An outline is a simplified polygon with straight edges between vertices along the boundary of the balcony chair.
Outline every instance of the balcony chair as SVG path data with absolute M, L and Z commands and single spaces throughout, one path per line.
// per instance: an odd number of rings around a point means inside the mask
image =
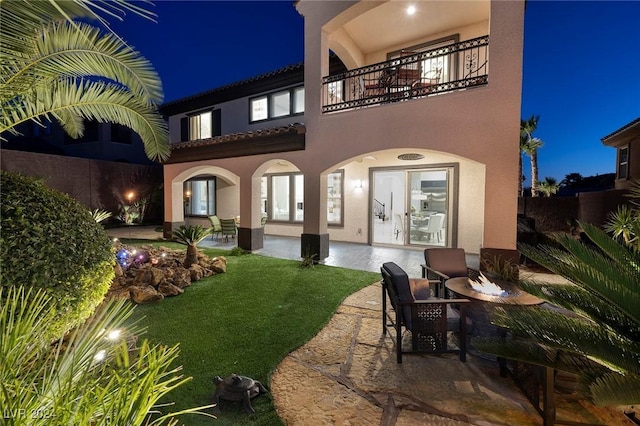
M 361 90 L 364 98 L 367 98 L 388 95 L 393 76 L 393 71 L 390 69 L 384 69 L 373 77 L 361 77 Z
M 386 262 L 381 267 L 383 335 L 387 335 L 387 328 L 394 330 L 390 335 L 395 344 L 397 363 L 402 363 L 402 354 L 428 354 L 457 353 L 461 362 L 466 362 L 467 320 L 464 306 L 470 301 L 466 299 L 444 299 L 431 297 L 431 281 L 422 279 L 409 279 L 405 271 L 393 262 Z M 403 350 L 403 327 L 411 333 L 411 351 Z M 458 333 L 459 347 L 454 347 L 448 343 L 448 332 Z M 393 315 L 387 311 L 387 295 L 394 312 Z M 453 307 L 459 308 L 459 314 Z
M 220 219 L 221 227 L 221 233 L 223 238 L 227 243 L 229 240 L 229 236 L 235 239 L 236 231 L 236 220 L 232 218 L 230 219 Z
M 434 90 L 434 87 L 438 85 L 442 76 L 442 67 L 437 67 L 427 72 L 412 85 L 412 96 L 424 96 L 428 94 Z
M 393 83 L 394 86 L 404 88 L 411 87 L 420 82 L 422 71 L 422 61 L 415 60 L 417 61 L 400 64 L 395 71 L 395 79 Z M 416 52 L 403 50 L 400 54 L 400 58 L 416 55 Z
M 465 250 L 460 248 L 430 248 L 424 250 L 424 255 L 426 264 L 421 265 L 422 269 L 422 277 L 431 280 L 440 281 L 436 289 L 436 296 L 444 295 L 445 286 L 444 285 L 446 280 L 457 277 L 468 277 L 476 281 L 479 276 L 479 271 L 468 267 L 466 263 Z
M 221 225 L 220 220 L 217 215 L 211 215 L 213 216 L 209 216 L 209 218 L 211 225 L 211 227 L 212 241 L 216 235 L 222 233 L 222 229 Z

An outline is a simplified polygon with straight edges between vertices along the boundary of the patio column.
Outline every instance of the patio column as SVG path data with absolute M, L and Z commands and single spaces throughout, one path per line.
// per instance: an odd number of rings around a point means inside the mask
M 301 236 L 301 256 L 304 257 L 311 254 L 315 255 L 314 261 L 317 263 L 322 261 L 329 256 L 329 235 L 327 231 L 327 211 L 326 200 L 327 184 L 326 177 L 317 172 L 304 172 L 304 218 L 303 233 Z
M 255 175 L 253 176 L 241 176 L 240 185 L 245 187 L 240 189 L 240 224 L 238 228 L 238 246 L 244 250 L 249 251 L 253 251 L 263 248 L 264 244 L 264 230 L 261 224 L 261 196 L 260 192 L 261 188 L 261 175 Z

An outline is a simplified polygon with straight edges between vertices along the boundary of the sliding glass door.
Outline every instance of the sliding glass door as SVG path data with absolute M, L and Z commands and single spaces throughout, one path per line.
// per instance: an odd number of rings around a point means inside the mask
M 372 171 L 372 180 L 373 184 L 371 222 L 373 244 L 436 246 L 446 247 L 450 245 L 451 211 L 451 167 L 435 167 L 433 168 L 407 169 L 385 169 Z

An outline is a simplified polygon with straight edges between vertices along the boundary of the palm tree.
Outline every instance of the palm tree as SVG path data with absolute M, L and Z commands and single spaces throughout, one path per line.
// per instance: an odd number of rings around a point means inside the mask
M 520 152 L 529 155 L 531 162 L 531 197 L 537 197 L 538 172 L 537 155 L 537 150 L 543 146 L 543 141 L 538 138 L 534 138 L 533 134 L 537 128 L 539 116 L 530 115 L 532 116 L 526 120 L 521 120 L 520 133 Z M 522 154 L 519 161 L 520 175 L 522 177 Z M 523 193 L 522 178 L 519 186 L 521 197 Z
M 627 246 L 640 253 L 640 180 L 636 180 L 633 184 L 628 195 L 632 199 L 631 206 L 623 205 L 619 206 L 616 212 L 611 213 L 608 221 L 605 225 L 605 230 L 613 235 L 614 238 L 619 239 Z
M 77 18 L 96 18 L 104 22 L 92 8 L 114 16 L 125 9 L 148 16 L 144 9 L 121 0 L 116 2 L 80 0 L 58 1 L 4 1 L 0 15 L 0 53 L 3 59 L 0 65 L 0 133 L 6 131 L 17 133 L 16 126 L 31 121 L 39 123 L 56 120 L 70 136 L 76 138 L 84 134 L 84 119 L 122 124 L 140 135 L 148 158 L 164 161 L 169 155 L 168 128 L 157 109 L 163 98 L 160 80 L 150 63 L 114 34 L 101 31 L 98 27 L 72 19 Z
M 549 197 L 552 195 L 557 193 L 559 189 L 559 185 L 556 179 L 552 177 L 545 177 L 545 180 L 538 183 L 537 189 L 546 196 Z
M 543 309 L 539 307 L 505 307 L 497 310 L 492 322 L 510 330 L 512 338 L 506 341 L 493 338 L 478 338 L 474 342 L 479 349 L 500 356 L 571 372 L 577 374 L 586 396 L 598 405 L 624 405 L 640 403 L 640 305 L 640 251 L 619 243 L 597 227 L 585 223 L 581 225 L 584 231 L 585 241 L 578 240 L 567 234 L 557 234 L 555 238 L 559 247 L 541 246 L 537 247 L 519 246 L 523 254 L 571 282 L 567 285 L 563 285 L 526 281 L 519 283 L 523 289 L 552 304 L 565 309 Z
M 184 265 L 187 269 L 193 264 L 198 264 L 197 255 L 197 244 L 212 233 L 212 228 L 206 228 L 206 229 L 199 225 L 195 226 L 187 226 L 183 225 L 173 232 L 173 236 L 176 241 L 187 246 L 187 250 Z

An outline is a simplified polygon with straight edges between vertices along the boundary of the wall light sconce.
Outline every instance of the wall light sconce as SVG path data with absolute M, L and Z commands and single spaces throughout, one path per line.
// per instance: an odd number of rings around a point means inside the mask
M 363 189 L 363 183 L 361 179 L 357 179 L 355 182 L 355 184 L 354 188 L 357 189 Z

